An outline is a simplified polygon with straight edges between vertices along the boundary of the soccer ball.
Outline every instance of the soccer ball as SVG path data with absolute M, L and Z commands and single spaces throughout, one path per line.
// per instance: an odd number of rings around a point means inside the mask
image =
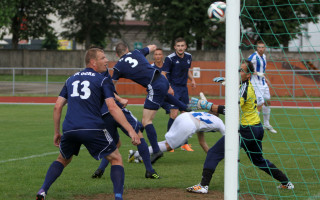
M 218 1 L 213 3 L 212 3 L 209 7 L 207 11 L 209 19 L 214 22 L 221 23 L 225 21 L 225 17 L 226 5 L 224 2 Z

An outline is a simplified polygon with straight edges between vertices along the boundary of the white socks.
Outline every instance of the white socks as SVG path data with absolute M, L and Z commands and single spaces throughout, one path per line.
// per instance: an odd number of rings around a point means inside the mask
M 166 144 L 166 140 L 159 142 L 158 143 L 160 150 L 160 151 L 165 152 L 167 152 L 167 148 L 165 142 Z
M 267 106 L 263 105 L 262 108 L 263 115 L 264 121 L 264 125 L 266 126 L 270 126 L 269 119 L 270 121 L 270 114 L 271 110 L 269 106 Z

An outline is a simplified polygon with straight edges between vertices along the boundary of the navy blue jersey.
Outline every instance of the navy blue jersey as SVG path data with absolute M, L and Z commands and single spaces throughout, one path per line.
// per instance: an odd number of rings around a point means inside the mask
M 171 85 L 185 86 L 187 85 L 188 77 L 188 73 L 191 66 L 192 58 L 191 54 L 186 52 L 185 52 L 183 58 L 179 57 L 176 53 L 173 53 L 169 55 L 165 58 L 164 64 L 162 68 L 162 72 L 163 71 L 170 75 L 167 77 Z
M 82 129 L 101 129 L 105 128 L 104 122 L 103 122 L 101 114 L 101 107 L 105 99 L 110 98 L 114 98 L 113 90 L 114 86 L 107 80 L 107 78 L 90 68 L 87 68 L 82 71 L 76 73 L 72 76 L 68 78 L 59 96 L 67 99 L 68 103 L 67 111 L 63 125 L 63 132 L 71 130 Z
M 105 72 L 101 74 L 107 78 L 105 81 L 108 81 L 113 87 L 113 93 L 117 94 L 116 90 L 113 83 L 110 75 L 108 70 Z M 104 115 L 108 113 L 109 113 L 108 107 L 107 107 L 106 103 L 103 103 L 101 110 L 102 115 Z M 121 108 L 123 107 L 123 105 L 117 101 L 115 101 L 117 105 Z
M 158 69 L 161 73 L 163 70 L 163 65 L 162 67 L 158 67 L 155 63 L 152 63 L 151 66 L 155 68 L 156 69 Z M 170 75 L 168 74 L 166 74 L 166 75 L 166 76 L 168 80 Z
M 151 82 L 153 79 L 155 72 L 158 71 L 158 70 L 151 66 L 147 59 L 144 57 L 149 53 L 149 49 L 147 46 L 146 48 L 139 50 L 135 50 L 124 55 L 123 55 L 114 67 L 114 72 L 112 78 L 114 80 L 119 80 L 119 78 L 124 78 L 129 79 L 141 85 L 146 88 Z
M 155 64 L 157 63 L 152 63 L 151 66 L 155 68 L 156 69 L 158 69 L 161 73 L 162 71 L 162 67 L 159 67 Z

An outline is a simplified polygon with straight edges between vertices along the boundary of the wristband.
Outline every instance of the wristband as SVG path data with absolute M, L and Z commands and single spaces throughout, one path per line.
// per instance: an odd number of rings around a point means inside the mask
M 225 106 L 223 105 L 219 105 L 218 108 L 218 113 L 221 114 L 225 115 Z

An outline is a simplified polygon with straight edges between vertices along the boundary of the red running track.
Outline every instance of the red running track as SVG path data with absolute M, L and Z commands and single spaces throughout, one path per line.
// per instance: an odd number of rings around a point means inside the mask
M 18 96 L 20 97 L 8 96 L 4 96 L 0 97 L 0 103 L 55 103 L 57 98 L 58 97 L 26 97 Z M 284 101 L 272 101 L 272 106 L 293 107 L 320 107 L 320 101 L 305 101 L 307 100 L 295 101 L 286 100 Z M 129 102 L 129 104 L 143 104 L 145 99 L 143 98 L 128 98 Z M 226 101 L 223 99 L 209 99 L 209 101 L 219 105 L 223 105 Z

